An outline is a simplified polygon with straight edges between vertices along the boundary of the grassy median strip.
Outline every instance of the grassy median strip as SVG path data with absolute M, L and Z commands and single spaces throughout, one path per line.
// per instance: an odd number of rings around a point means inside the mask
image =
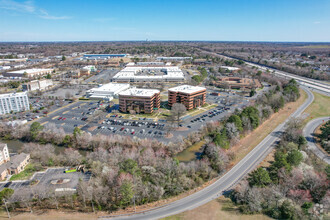
M 316 118 L 328 116 L 330 115 L 330 97 L 319 93 L 313 92 L 314 96 L 314 100 L 313 102 L 305 111 L 308 115 L 304 122 L 306 123 L 311 120 Z

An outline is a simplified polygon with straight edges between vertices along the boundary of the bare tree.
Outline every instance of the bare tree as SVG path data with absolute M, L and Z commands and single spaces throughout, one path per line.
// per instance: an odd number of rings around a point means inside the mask
M 186 111 L 186 107 L 183 104 L 179 103 L 175 103 L 172 107 L 170 115 L 169 115 L 167 120 L 170 122 L 176 123 L 174 122 L 176 122 L 179 127 L 181 120 L 181 118 L 184 114 L 185 116 Z

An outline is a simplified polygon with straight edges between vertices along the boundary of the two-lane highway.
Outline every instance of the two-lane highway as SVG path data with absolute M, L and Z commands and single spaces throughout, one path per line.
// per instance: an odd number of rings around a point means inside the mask
M 303 131 L 303 133 L 308 143 L 308 148 L 317 156 L 328 164 L 330 164 L 330 159 L 329 155 L 325 152 L 322 151 L 315 143 L 314 132 L 317 128 L 319 126 L 330 119 L 330 116 L 326 117 L 317 118 L 308 122 Z
M 130 214 L 131 215 L 111 216 L 105 216 L 102 218 L 121 219 L 157 219 L 177 214 L 189 210 L 193 209 L 206 203 L 220 196 L 248 174 L 252 170 L 265 158 L 273 147 L 275 142 L 279 140 L 279 136 L 278 134 L 284 131 L 286 122 L 290 119 L 288 119 L 283 123 L 281 124 L 249 153 L 237 164 L 223 176 L 207 187 L 191 195 L 166 205 L 150 210 L 142 212 Z M 314 96 L 308 89 L 304 88 L 308 95 L 308 97 L 304 104 L 299 107 L 290 117 L 297 117 L 313 102 Z

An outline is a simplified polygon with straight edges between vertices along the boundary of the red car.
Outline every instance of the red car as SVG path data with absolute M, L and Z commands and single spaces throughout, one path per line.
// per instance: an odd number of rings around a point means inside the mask
M 59 117 L 58 120 L 61 120 L 62 118 L 63 117 Z
M 66 120 L 66 118 L 62 118 L 62 120 Z
M 124 127 L 123 127 L 119 130 L 122 131 L 124 130 Z

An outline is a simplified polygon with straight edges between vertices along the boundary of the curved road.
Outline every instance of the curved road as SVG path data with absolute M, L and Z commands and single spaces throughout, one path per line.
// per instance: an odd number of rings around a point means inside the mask
M 288 119 L 283 123 L 281 124 L 270 134 L 262 141 L 238 163 L 234 167 L 212 184 L 205 188 L 191 195 L 163 206 L 150 210 L 142 212 L 134 213 L 130 215 L 112 216 L 104 216 L 100 218 L 117 219 L 135 219 L 133 220 L 158 219 L 177 214 L 185 211 L 193 209 L 206 203 L 218 197 L 237 183 L 247 174 L 259 164 L 268 154 L 273 147 L 274 143 L 279 140 L 280 133 L 284 131 L 286 122 L 290 119 Z M 308 93 L 308 97 L 304 104 L 299 107 L 290 117 L 298 117 L 312 102 L 314 98 L 313 94 L 308 89 L 302 88 Z
M 309 149 L 317 156 L 328 164 L 330 164 L 330 156 L 321 150 L 315 143 L 314 132 L 318 126 L 319 126 L 330 119 L 330 115 L 329 117 L 325 117 L 317 118 L 308 122 L 303 131 L 303 133 L 305 137 L 308 142 L 308 149 Z

